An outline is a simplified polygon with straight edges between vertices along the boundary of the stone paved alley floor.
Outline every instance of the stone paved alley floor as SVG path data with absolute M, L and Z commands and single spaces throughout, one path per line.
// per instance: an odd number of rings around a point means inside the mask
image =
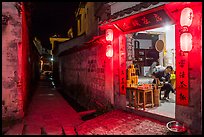
M 145 118 L 134 114 L 119 110 L 114 110 L 112 111 L 93 119 L 85 122 L 80 125 L 76 128 L 78 135 L 166 135 L 167 133 L 166 127 L 164 123 L 160 123 L 160 122 Z
M 161 123 L 158 121 L 139 116 L 133 113 L 120 110 L 114 110 L 105 114 L 99 116 L 90 120 L 84 121 L 81 118 L 78 112 L 75 111 L 67 102 L 57 91 L 56 89 L 53 89 L 47 81 L 40 81 L 37 89 L 30 104 L 29 109 L 27 114 L 21 123 L 15 125 L 9 130 L 4 135 L 41 135 L 45 134 L 50 135 L 163 135 L 167 134 L 167 130 L 165 124 L 167 123 Z

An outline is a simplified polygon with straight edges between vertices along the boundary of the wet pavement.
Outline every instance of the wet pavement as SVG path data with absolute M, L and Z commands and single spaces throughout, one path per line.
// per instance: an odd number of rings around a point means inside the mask
M 167 134 L 166 123 L 162 123 L 145 117 L 138 116 L 133 113 L 120 110 L 113 110 L 97 117 L 89 120 L 83 121 L 81 117 L 79 112 L 78 112 L 69 104 L 67 102 L 57 90 L 51 85 L 51 81 L 40 80 L 37 89 L 34 94 L 32 99 L 27 113 L 25 117 L 21 123 L 15 125 L 9 130 L 4 135 L 163 135 Z

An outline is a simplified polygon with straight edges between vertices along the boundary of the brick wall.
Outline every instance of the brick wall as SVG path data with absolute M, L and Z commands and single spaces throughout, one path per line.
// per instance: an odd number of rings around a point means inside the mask
M 69 54 L 59 57 L 59 62 L 61 62 L 59 68 L 61 74 L 60 75 L 61 82 L 65 85 L 67 89 L 66 93 L 70 95 L 74 98 L 83 106 L 89 109 L 93 109 L 99 106 L 103 107 L 107 105 L 109 105 L 113 98 L 112 93 L 114 92 L 108 87 L 112 86 L 111 83 L 106 83 L 108 77 L 107 74 L 106 70 L 112 69 L 110 67 L 109 59 L 106 56 L 105 51 L 106 53 L 106 49 L 105 46 L 100 44 L 97 44 L 92 46 L 87 49 L 82 50 Z

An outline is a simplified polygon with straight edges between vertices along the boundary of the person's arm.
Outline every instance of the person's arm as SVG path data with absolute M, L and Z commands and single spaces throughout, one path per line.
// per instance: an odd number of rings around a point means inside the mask
M 165 78 L 165 81 L 170 83 L 170 76 L 172 75 L 168 74 L 167 74 Z
M 158 71 L 156 74 L 156 78 L 158 78 L 161 82 L 165 81 L 164 72 L 165 71 Z

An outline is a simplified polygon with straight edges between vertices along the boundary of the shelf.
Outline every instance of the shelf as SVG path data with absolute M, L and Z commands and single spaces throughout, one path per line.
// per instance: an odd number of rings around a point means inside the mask
M 154 49 L 136 49 L 134 50 L 135 52 L 135 60 L 133 60 L 141 66 L 141 67 L 144 66 L 151 66 L 151 65 L 154 61 L 158 61 L 159 57 L 159 52 L 158 52 Z M 139 60 L 139 58 L 142 58 L 142 60 Z M 140 53 L 144 53 L 145 54 L 140 54 Z

